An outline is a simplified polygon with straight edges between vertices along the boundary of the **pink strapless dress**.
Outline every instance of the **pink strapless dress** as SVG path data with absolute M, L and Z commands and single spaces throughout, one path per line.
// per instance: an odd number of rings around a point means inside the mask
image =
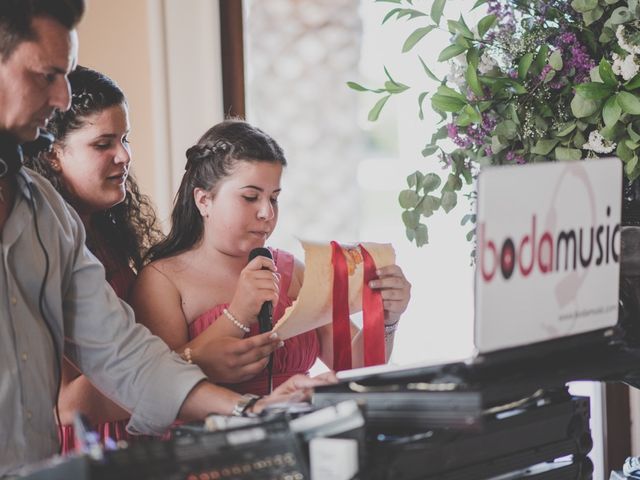
M 274 354 L 273 365 L 273 387 L 275 388 L 295 374 L 306 374 L 319 356 L 320 350 L 319 342 L 316 332 L 312 331 L 296 336 L 285 341 L 284 347 L 277 349 Z M 292 301 L 287 294 L 293 273 L 294 265 L 294 258 L 290 253 L 275 249 L 271 249 L 276 266 L 281 276 L 280 285 L 280 296 L 277 304 L 274 308 L 273 315 L 274 323 L 282 317 L 286 308 L 291 305 Z M 223 385 L 233 390 L 240 393 L 251 393 L 265 396 L 268 392 L 268 375 L 266 369 L 252 379 L 241 383 Z M 221 315 L 223 310 L 229 304 L 220 304 L 200 315 L 189 326 L 189 340 L 193 339 L 205 330 Z M 259 334 L 258 325 L 252 325 L 251 330 L 248 336 Z

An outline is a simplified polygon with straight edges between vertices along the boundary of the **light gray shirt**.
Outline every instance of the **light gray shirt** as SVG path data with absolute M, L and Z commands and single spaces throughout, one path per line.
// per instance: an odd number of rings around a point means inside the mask
M 18 189 L 13 209 L 5 224 L 1 237 L 0 292 L 0 478 L 24 465 L 54 454 L 58 448 L 57 430 L 53 413 L 55 403 L 56 375 L 53 343 L 44 321 L 51 326 L 59 352 L 63 352 L 101 391 L 133 414 L 127 428 L 133 433 L 161 434 L 176 417 L 182 402 L 193 387 L 205 377 L 198 367 L 186 364 L 159 339 L 135 321 L 131 308 L 118 298 L 106 281 L 103 266 L 85 247 L 85 231 L 79 218 L 43 177 L 23 168 L 18 176 Z M 40 289 L 45 275 L 45 257 L 36 232 L 36 223 L 51 265 L 44 284 L 43 299 L 44 319 L 39 310 Z M 31 193 L 27 185 L 31 186 L 36 216 L 31 212 Z

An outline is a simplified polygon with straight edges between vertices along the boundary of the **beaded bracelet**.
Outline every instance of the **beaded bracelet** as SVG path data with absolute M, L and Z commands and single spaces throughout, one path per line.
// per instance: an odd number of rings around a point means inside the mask
M 236 326 L 241 329 L 244 333 L 249 333 L 251 328 L 247 326 L 237 320 L 233 314 L 226 308 L 223 311 L 224 315 Z
M 188 347 L 184 349 L 184 351 L 179 356 L 189 364 L 193 364 L 192 355 L 192 349 Z

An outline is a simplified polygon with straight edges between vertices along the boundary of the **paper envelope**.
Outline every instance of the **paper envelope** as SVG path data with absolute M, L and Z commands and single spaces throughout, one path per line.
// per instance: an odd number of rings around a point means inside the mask
M 285 312 L 273 329 L 284 340 L 332 322 L 333 273 L 332 256 L 332 248 L 330 243 L 324 243 L 301 241 L 305 254 L 305 270 L 303 284 L 296 300 Z M 358 244 L 341 244 L 346 258 L 349 277 L 349 308 L 351 314 L 362 311 L 363 261 Z M 361 242 L 363 246 L 372 256 L 377 268 L 395 264 L 395 252 L 391 244 L 383 244 L 367 242 Z

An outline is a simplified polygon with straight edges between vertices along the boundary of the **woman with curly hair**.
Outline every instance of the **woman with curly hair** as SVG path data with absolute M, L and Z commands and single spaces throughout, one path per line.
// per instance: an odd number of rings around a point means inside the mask
M 57 112 L 46 127 L 55 138 L 51 149 L 29 159 L 27 165 L 48 178 L 59 192 L 78 213 L 87 232 L 86 244 L 105 267 L 106 279 L 120 298 L 127 300 L 136 275 L 142 268 L 146 250 L 162 236 L 156 227 L 154 211 L 147 197 L 141 194 L 135 181 L 130 174 L 131 151 L 129 141 L 130 126 L 126 99 L 121 89 L 108 77 L 91 69 L 79 67 L 68 76 L 71 87 L 71 108 L 65 112 Z M 117 440 L 130 438 L 125 428 L 129 414 L 102 394 L 65 358 L 59 404 L 63 433 L 62 443 L 64 452 L 74 449 L 73 422 L 74 411 L 82 411 L 97 429 L 103 439 L 109 437 Z

